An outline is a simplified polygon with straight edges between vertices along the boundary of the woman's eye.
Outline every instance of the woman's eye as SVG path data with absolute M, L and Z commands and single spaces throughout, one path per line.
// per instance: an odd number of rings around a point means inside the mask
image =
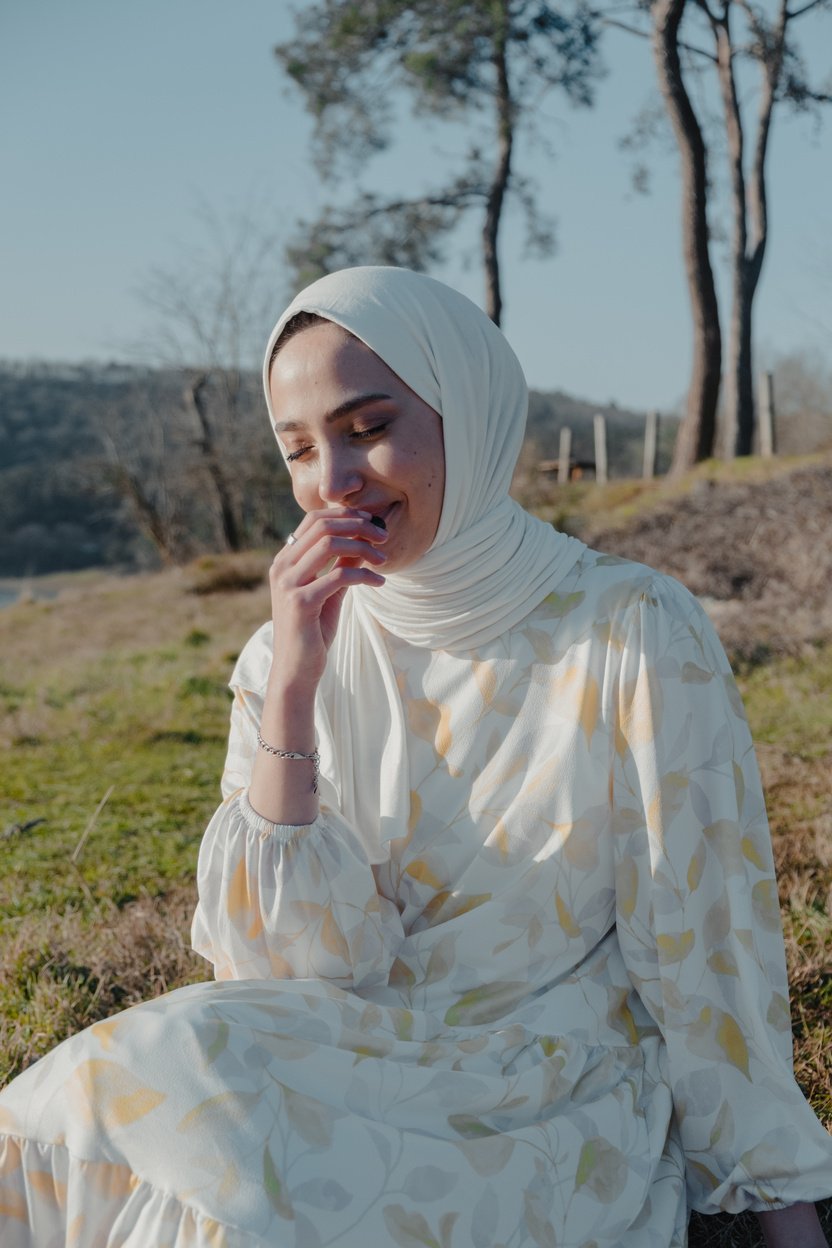
M 302 447 L 299 449 L 286 455 L 287 462 L 292 462 L 299 459 L 311 448 L 307 447 Z
M 358 439 L 368 439 L 385 431 L 389 422 L 385 422 L 365 430 L 354 430 L 352 436 Z

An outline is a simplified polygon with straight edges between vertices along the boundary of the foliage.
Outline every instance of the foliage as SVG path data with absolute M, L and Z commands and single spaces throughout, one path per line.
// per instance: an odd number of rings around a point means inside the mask
M 348 263 L 382 263 L 423 269 L 443 258 L 442 243 L 468 209 L 479 206 L 484 210 L 483 249 L 489 315 L 499 324 L 501 308 L 497 239 L 505 198 L 513 198 L 526 214 L 528 251 L 538 255 L 549 255 L 554 247 L 553 223 L 539 216 L 533 184 L 512 169 L 512 146 L 520 129 L 535 135 L 535 115 L 543 96 L 557 87 L 576 105 L 591 105 L 593 81 L 598 75 L 598 21 L 586 0 L 563 0 L 558 8 L 542 0 L 456 0 L 438 5 L 432 0 L 326 0 L 296 14 L 296 38 L 274 49 L 280 64 L 301 90 L 315 122 L 313 152 L 318 168 L 327 179 L 356 168 L 392 142 L 395 92 L 403 90 L 410 96 L 415 114 L 467 121 L 489 116 L 488 158 L 480 141 L 471 144 L 461 170 L 446 185 L 409 199 L 361 194 L 351 206 L 326 207 L 316 222 L 302 223 L 300 236 L 290 247 L 287 254 L 298 285 Z
M 24 576 L 101 565 L 119 565 L 135 569 L 157 565 L 160 546 L 176 562 L 222 546 L 212 488 L 196 441 L 198 433 L 183 401 L 183 376 L 176 370 L 124 365 L 92 366 L 8 365 L 0 368 L 0 576 Z M 259 545 L 291 530 L 298 518 L 287 474 L 269 428 L 258 376 L 246 372 L 240 376 L 237 410 L 232 422 L 216 386 L 207 384 L 205 395 L 217 445 L 224 458 L 245 546 Z M 140 488 L 148 506 L 144 510 L 125 485 L 126 478 Z M 162 525 L 162 534 L 148 532 L 156 521 Z

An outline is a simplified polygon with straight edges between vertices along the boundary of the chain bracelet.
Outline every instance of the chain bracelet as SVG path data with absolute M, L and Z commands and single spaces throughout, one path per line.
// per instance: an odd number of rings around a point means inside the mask
M 320 757 L 317 747 L 311 754 L 281 750 L 271 746 L 264 741 L 258 729 L 257 734 L 258 746 L 268 753 L 278 758 L 294 760 L 312 761 L 314 769 L 312 793 L 318 793 Z

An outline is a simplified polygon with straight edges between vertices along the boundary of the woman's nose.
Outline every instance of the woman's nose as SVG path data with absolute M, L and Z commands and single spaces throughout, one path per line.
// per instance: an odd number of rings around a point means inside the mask
M 322 453 L 320 460 L 320 472 L 318 484 L 318 492 L 323 503 L 340 504 L 362 488 L 363 477 L 354 462 L 350 462 L 349 456 L 335 452 Z

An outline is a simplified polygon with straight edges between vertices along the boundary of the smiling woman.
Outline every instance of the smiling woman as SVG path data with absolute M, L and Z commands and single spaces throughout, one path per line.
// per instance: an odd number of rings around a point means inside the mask
M 441 417 L 400 380 L 369 347 L 336 324 L 322 320 L 291 336 L 285 346 L 279 339 L 268 383 L 276 430 L 291 470 L 294 493 L 303 510 L 313 515 L 322 509 L 344 508 L 383 518 L 389 538 L 384 544 L 384 568 L 388 573 L 403 570 L 427 552 L 437 532 L 444 493 L 444 452 Z M 310 531 L 306 521 L 298 533 Z
M 679 584 L 640 565 L 598 554 L 528 515 L 507 495 L 526 415 L 526 387 L 517 360 L 494 325 L 463 297 L 427 277 L 392 269 L 359 269 L 329 276 L 302 293 L 274 328 L 263 369 L 268 405 L 306 517 L 271 566 L 272 617 L 245 646 L 230 681 L 235 694 L 222 802 L 202 839 L 193 944 L 213 965 L 217 982 L 181 989 L 72 1037 L 0 1094 L 0 1237 L 11 1248 L 70 1243 L 79 1248 L 261 1248 L 430 1244 L 440 1248 L 683 1248 L 689 1211 L 758 1211 L 769 1244 L 823 1248 L 812 1200 L 832 1193 L 832 1144 L 793 1081 L 784 955 L 765 809 L 751 738 L 730 668 L 703 611 Z

